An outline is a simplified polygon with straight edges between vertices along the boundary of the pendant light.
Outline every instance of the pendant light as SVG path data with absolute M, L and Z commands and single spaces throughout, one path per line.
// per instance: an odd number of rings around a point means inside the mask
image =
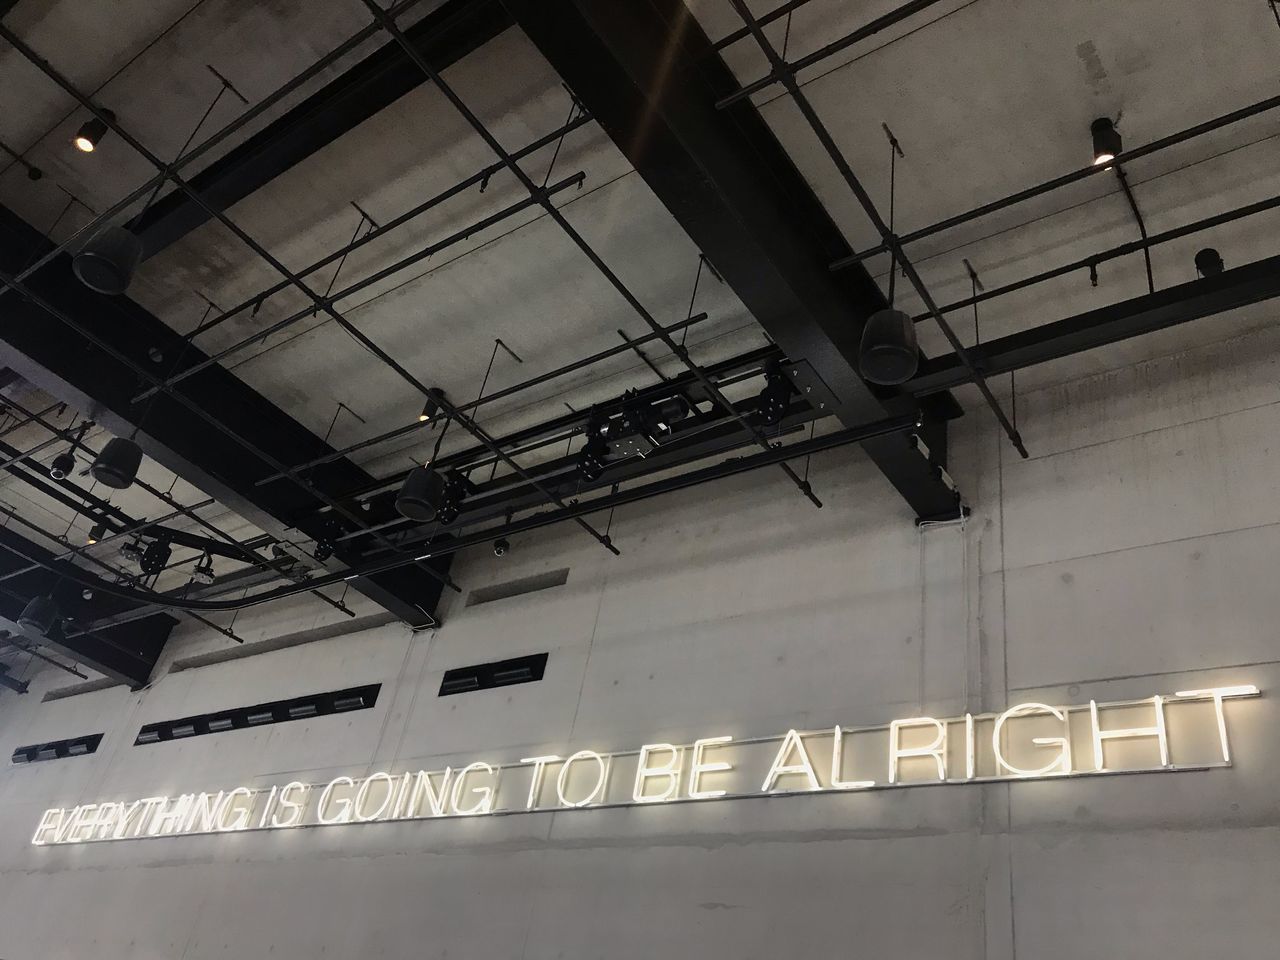
M 429 522 L 436 519 L 437 514 L 447 501 L 447 481 L 441 473 L 427 466 L 414 467 L 407 476 L 396 498 L 395 505 L 398 512 L 405 518 L 421 522 Z
M 1122 151 L 1122 139 L 1112 120 L 1106 117 L 1102 117 L 1095 120 L 1091 125 L 1091 132 L 1093 145 L 1094 165 L 1102 165 L 1111 163 Z
M 19 625 L 41 636 L 47 636 L 54 628 L 59 618 L 59 610 L 51 595 L 41 595 L 33 598 L 27 603 L 18 619 Z
M 107 227 L 92 237 L 72 259 L 72 266 L 75 274 L 85 286 L 99 293 L 110 295 L 120 295 L 126 291 L 142 256 L 142 241 L 125 226 L 114 225 Z
M 83 123 L 72 140 L 73 145 L 80 151 L 84 153 L 92 153 L 109 131 L 110 127 L 107 122 L 96 116 L 92 116 Z M 112 111 L 104 109 L 100 112 L 111 122 L 115 122 L 115 116 Z
M 107 442 L 90 468 L 93 476 L 97 481 L 114 489 L 125 489 L 135 481 L 142 458 L 142 450 L 133 440 L 116 436 Z

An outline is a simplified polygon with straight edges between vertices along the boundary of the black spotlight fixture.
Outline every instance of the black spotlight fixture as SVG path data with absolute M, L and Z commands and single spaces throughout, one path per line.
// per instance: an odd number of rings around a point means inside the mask
M 112 225 L 105 228 L 91 238 L 72 260 L 73 271 L 84 285 L 97 292 L 108 295 L 119 295 L 125 292 L 141 259 L 143 242 L 125 226 Z
M 505 556 L 510 550 L 510 542 L 504 538 L 500 538 L 494 541 L 493 546 L 494 556 L 500 558 Z
M 1122 139 L 1112 120 L 1106 117 L 1102 117 L 1093 121 L 1091 125 L 1091 131 L 1093 146 L 1093 165 L 1099 165 L 1110 164 L 1122 151 Z
M 440 402 L 444 395 L 444 391 L 440 388 L 430 388 L 422 410 L 418 417 L 419 422 L 428 422 L 434 419 L 440 411 L 441 406 Z
M 864 328 L 859 350 L 859 367 L 863 378 L 878 385 L 898 385 L 910 379 L 917 370 L 919 353 L 914 323 L 910 315 L 891 306 L 871 314 Z
M 126 489 L 135 481 L 142 457 L 142 450 L 132 439 L 117 437 L 108 441 L 90 468 L 93 476 L 97 481 L 113 489 Z
M 49 467 L 49 476 L 56 480 L 62 480 L 75 471 L 76 461 L 72 451 L 67 450 L 55 457 Z
M 1194 259 L 1195 266 L 1200 276 L 1205 277 L 1217 276 L 1223 272 L 1225 265 L 1220 253 L 1214 248 L 1206 247 L 1197 252 Z
M 420 466 L 414 468 L 405 479 L 395 501 L 396 510 L 405 518 L 421 522 L 429 522 L 436 519 L 437 515 L 448 499 L 448 482 L 443 475 L 430 467 Z
M 790 382 L 777 363 L 770 363 L 765 371 L 766 383 L 758 398 L 757 417 L 762 424 L 775 427 L 785 417 L 790 405 L 792 390 Z
M 18 619 L 20 625 L 42 636 L 47 636 L 55 627 L 59 619 L 59 611 L 56 603 L 50 595 L 35 596 L 27 603 Z
M 587 441 L 579 453 L 577 467 L 580 476 L 584 481 L 593 482 L 599 479 L 607 466 L 605 458 L 610 454 L 610 446 L 605 436 L 609 424 L 592 422 L 587 429 Z
M 92 525 L 86 539 L 86 545 L 94 545 L 106 537 L 108 533 L 106 525 L 102 521 Z
M 92 153 L 110 130 L 108 123 L 96 116 L 92 116 L 82 124 L 72 141 L 73 145 L 80 151 L 84 153 Z M 113 123 L 116 118 L 112 111 L 103 109 L 102 114 Z
M 192 581 L 207 585 L 214 583 L 215 578 L 212 560 L 211 556 L 206 552 L 197 562 L 192 575 Z

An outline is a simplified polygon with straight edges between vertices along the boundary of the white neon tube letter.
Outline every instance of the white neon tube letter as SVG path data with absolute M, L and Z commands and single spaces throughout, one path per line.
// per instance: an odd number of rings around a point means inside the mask
M 688 797 L 692 799 L 708 799 L 725 796 L 726 791 L 722 789 L 704 790 L 699 786 L 702 774 L 727 771 L 733 768 L 731 763 L 723 762 L 707 762 L 703 759 L 706 749 L 733 742 L 731 736 L 697 739 L 691 747 L 691 761 L 688 782 Z
M 1224 762 L 1230 763 L 1231 759 L 1228 735 L 1223 706 L 1224 699 L 1234 697 L 1247 697 L 1259 695 L 1259 688 L 1253 685 L 1239 685 L 1177 692 L 1175 697 L 1187 699 L 1212 699 L 1215 708 L 1222 752 Z
M 831 786 L 836 789 L 864 789 L 875 786 L 875 780 L 860 780 L 846 781 L 842 779 L 844 747 L 844 733 L 840 725 L 835 725 L 833 732 L 833 747 L 831 769 Z
M 64 815 L 64 808 L 49 808 L 44 813 L 31 841 L 32 845 L 44 845 L 50 842 L 44 835 L 50 832 L 56 837 Z
M 431 779 L 431 773 L 427 771 L 418 771 L 415 777 L 414 786 L 410 795 L 406 815 L 409 818 L 419 817 L 420 799 L 425 795 L 432 816 L 444 816 L 447 812 L 447 803 L 450 793 L 450 782 L 453 772 L 450 766 L 443 771 L 441 782 L 438 789 Z
M 226 832 L 242 830 L 247 826 L 251 814 L 253 803 L 253 792 L 245 787 L 237 787 L 226 794 L 218 818 L 218 830 Z M 234 811 L 235 816 L 230 823 L 226 822 L 228 811 Z M 241 804 L 236 804 L 240 798 L 248 802 Z
M 947 727 L 945 723 L 929 716 L 891 721 L 889 728 L 889 783 L 898 782 L 899 760 L 903 758 L 920 757 L 931 757 L 935 762 L 939 780 L 946 780 L 946 753 Z M 904 748 L 900 745 L 900 730 L 931 726 L 935 729 L 935 739 L 922 747 Z
M 524 764 L 534 764 L 531 782 L 526 805 L 526 809 L 532 809 L 537 806 L 547 764 L 560 761 L 562 758 L 557 755 L 547 755 L 529 758 L 523 758 L 520 762 Z
M 467 788 L 466 784 L 469 773 L 483 772 L 491 776 L 497 776 L 494 768 L 486 762 L 472 762 L 460 770 L 454 784 L 452 794 L 452 804 L 454 813 L 462 815 L 486 814 L 492 812 L 495 790 L 493 786 L 486 784 Z M 479 796 L 472 806 L 465 808 L 461 806 L 461 798 L 464 791 Z
M 282 828 L 294 827 L 302 821 L 307 796 L 311 788 L 309 784 L 297 781 L 292 781 L 280 789 L 279 802 L 271 821 L 271 827 Z M 295 792 L 299 794 L 296 798 L 290 795 Z
M 354 786 L 354 781 L 351 777 L 341 776 L 329 782 L 322 791 L 317 804 L 316 815 L 318 822 L 324 824 L 346 823 L 350 821 L 352 803 L 350 798 L 338 798 L 339 809 L 338 813 L 331 817 L 327 815 L 328 806 L 333 793 L 336 787 L 343 786 L 350 788 Z
M 761 788 L 762 793 L 770 793 L 780 776 L 800 774 L 807 778 L 809 790 L 820 790 L 821 786 L 801 737 L 795 729 L 790 729 L 783 739 Z M 786 762 L 794 751 L 799 758 L 793 763 Z
M 636 776 L 633 788 L 633 800 L 638 803 L 649 803 L 669 801 L 677 795 L 679 789 L 681 758 L 681 749 L 669 743 L 643 744 L 638 757 Z M 665 786 L 660 794 L 646 795 L 645 790 L 649 780 L 655 778 L 665 778 Z M 667 763 L 656 766 L 650 764 L 651 755 L 658 752 L 666 752 Z
M 1034 777 L 1047 775 L 1060 765 L 1062 773 L 1071 773 L 1071 756 L 1070 743 L 1065 734 L 1069 733 L 1067 713 L 1057 708 L 1036 702 L 1017 704 L 999 715 L 993 727 L 992 742 L 997 765 L 997 775 L 1006 770 L 1018 777 Z M 1005 757 L 1001 745 L 1001 733 L 1006 720 L 1015 717 L 1030 714 L 1035 712 L 1043 712 L 1051 715 L 1064 724 L 1064 737 L 1032 737 L 1032 743 L 1039 746 L 1053 746 L 1058 748 L 1058 755 L 1043 767 L 1032 769 L 1023 769 L 1010 764 Z
M 1125 728 L 1103 731 L 1100 725 L 1098 706 L 1095 700 L 1090 700 L 1095 766 L 1098 771 L 1105 771 L 1104 742 L 1108 740 L 1153 737 L 1157 739 L 1159 747 L 1161 766 L 1169 766 L 1169 752 L 1162 697 L 1158 695 L 1151 698 L 1155 714 L 1155 723 L 1152 727 Z
M 608 772 L 608 764 L 603 756 L 591 750 L 580 750 L 566 759 L 558 775 L 556 786 L 558 799 L 561 805 L 574 808 L 583 807 L 603 797 L 606 787 Z M 565 791 L 569 775 L 574 763 L 590 758 L 597 763 L 597 778 L 593 787 L 581 800 L 572 801 L 567 798 Z
M 365 778 L 358 789 L 353 802 L 353 811 L 354 819 L 360 822 L 370 822 L 381 818 L 386 812 L 395 798 L 394 780 L 390 774 L 385 772 L 376 772 Z M 381 803 L 370 815 L 363 812 L 371 787 L 376 782 L 385 784 L 385 794 Z

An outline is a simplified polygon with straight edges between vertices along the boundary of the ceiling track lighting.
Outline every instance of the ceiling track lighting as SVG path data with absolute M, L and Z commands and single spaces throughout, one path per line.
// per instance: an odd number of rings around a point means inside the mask
M 110 110 L 102 109 L 101 114 L 108 119 L 104 120 L 96 116 L 90 117 L 80 127 L 72 140 L 73 145 L 82 153 L 92 153 L 110 130 L 107 120 L 114 124 L 116 119 L 115 114 Z
M 90 469 L 95 480 L 113 489 L 126 489 L 135 481 L 142 457 L 142 450 L 132 439 L 116 437 L 108 441 L 96 458 Z
M 1114 121 L 1107 117 L 1101 117 L 1094 120 L 1090 127 L 1093 145 L 1093 162 L 1094 166 L 1109 164 L 1122 152 L 1122 137 L 1116 129 Z
M 41 636 L 47 636 L 55 629 L 60 617 L 58 606 L 51 595 L 41 595 L 33 598 L 26 604 L 18 619 L 19 625 Z
M 76 464 L 75 457 L 69 449 L 57 455 L 50 463 L 49 472 L 50 477 L 55 480 L 63 480 L 74 472 Z
M 86 545 L 93 545 L 104 539 L 108 534 L 108 530 L 105 523 L 98 522 L 92 525 L 86 539 Z
M 444 391 L 440 388 L 430 388 L 427 393 L 427 396 L 422 410 L 418 417 L 419 422 L 424 423 L 432 421 L 439 414 L 441 407 L 441 401 L 444 397 Z

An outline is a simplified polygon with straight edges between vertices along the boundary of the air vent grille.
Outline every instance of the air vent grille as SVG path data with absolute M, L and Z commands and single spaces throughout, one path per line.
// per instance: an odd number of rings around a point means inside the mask
M 438 695 L 445 696 L 498 687 L 538 681 L 543 679 L 548 653 L 541 653 L 513 659 L 452 669 L 445 672 Z
M 95 753 L 103 736 L 102 732 L 53 742 L 19 747 L 12 752 L 11 761 L 14 765 L 76 756 L 82 756 Z

